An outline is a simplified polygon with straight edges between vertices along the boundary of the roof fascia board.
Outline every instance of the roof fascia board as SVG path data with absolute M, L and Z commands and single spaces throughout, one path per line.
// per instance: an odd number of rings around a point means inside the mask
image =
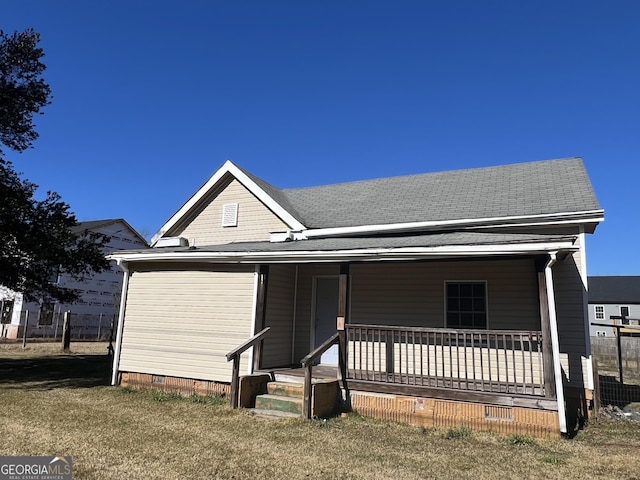
M 433 230 L 451 227 L 480 228 L 493 226 L 506 227 L 520 226 L 559 225 L 573 223 L 599 222 L 604 220 L 603 210 L 591 210 L 593 211 L 573 212 L 520 216 L 496 217 L 439 221 L 416 222 L 380 225 L 366 225 L 350 227 L 340 227 L 321 229 L 312 229 L 298 232 L 294 232 L 294 239 L 299 240 L 324 237 L 337 237 L 355 234 L 364 234 L 398 232 L 405 232 L 417 230 Z
M 297 220 L 234 164 L 228 159 L 197 192 L 170 218 L 152 238 L 150 242 L 152 246 L 168 231 L 174 226 L 206 195 L 217 185 L 226 174 L 230 174 L 241 183 L 255 196 L 270 209 L 285 223 L 293 230 L 305 230 L 306 227 Z
M 152 254 L 128 253 L 114 253 L 106 258 L 130 262 L 163 261 L 205 261 L 225 263 L 254 263 L 259 262 L 286 263 L 296 261 L 308 262 L 313 261 L 362 260 L 414 260 L 435 257 L 494 256 L 519 254 L 524 255 L 546 253 L 553 251 L 575 251 L 579 248 L 573 245 L 573 241 L 559 241 L 555 242 L 490 245 L 471 245 L 426 247 L 380 248 L 341 250 L 258 252 L 243 251 L 233 252 L 214 252 L 198 251 L 176 252 L 165 252 L 154 250 Z

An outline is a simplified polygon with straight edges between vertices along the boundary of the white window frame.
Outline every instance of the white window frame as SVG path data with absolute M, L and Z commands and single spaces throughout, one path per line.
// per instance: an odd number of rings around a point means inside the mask
M 604 320 L 605 316 L 604 305 L 594 305 L 594 311 L 595 319 L 598 320 Z M 602 309 L 601 310 L 599 313 L 598 309 Z

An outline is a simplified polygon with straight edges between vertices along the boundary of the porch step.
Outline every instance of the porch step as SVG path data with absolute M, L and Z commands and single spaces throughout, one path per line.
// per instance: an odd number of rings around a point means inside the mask
M 276 411 L 294 413 L 300 415 L 302 414 L 303 404 L 302 398 L 295 398 L 278 394 L 260 394 L 256 398 L 255 408 L 261 410 L 274 410 Z
M 302 415 L 303 406 L 304 388 L 301 383 L 295 383 L 279 381 L 272 381 L 267 384 L 267 393 L 255 396 L 255 409 L 262 411 L 270 410 L 280 412 L 286 412 L 291 414 Z M 337 411 L 339 391 L 337 380 L 314 380 L 312 388 L 312 415 L 322 417 L 332 416 Z
M 304 393 L 304 387 L 302 383 L 294 383 L 278 381 L 269 382 L 267 386 L 268 394 L 279 396 L 290 397 L 299 399 L 303 399 Z

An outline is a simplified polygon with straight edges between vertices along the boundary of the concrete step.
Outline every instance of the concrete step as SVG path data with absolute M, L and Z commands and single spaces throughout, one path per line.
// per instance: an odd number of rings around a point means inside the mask
M 295 398 L 286 396 L 267 394 L 261 394 L 256 397 L 255 408 L 262 410 L 274 410 L 284 412 L 294 413 L 300 415 L 302 414 L 303 404 L 303 400 L 300 398 Z
M 273 410 L 257 409 L 254 408 L 249 411 L 255 416 L 260 418 L 275 419 L 279 419 L 300 418 L 301 415 L 296 413 L 286 412 Z
M 268 394 L 295 398 L 302 399 L 304 394 L 304 388 L 303 384 L 297 383 L 281 382 L 275 381 L 277 382 L 269 382 L 267 386 Z

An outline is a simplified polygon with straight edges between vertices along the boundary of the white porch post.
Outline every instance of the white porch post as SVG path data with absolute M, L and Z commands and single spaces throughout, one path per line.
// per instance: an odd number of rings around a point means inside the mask
M 116 385 L 117 381 L 122 339 L 124 318 L 125 308 L 128 290 L 129 276 L 130 275 L 127 262 L 126 261 L 118 260 L 117 262 L 119 267 L 123 270 L 124 274 L 118 319 L 116 340 L 116 344 L 114 353 L 112 377 L 111 380 L 111 385 Z
M 566 411 L 563 384 L 562 370 L 560 362 L 560 353 L 558 331 L 553 281 L 552 266 L 557 262 L 557 252 L 549 252 L 550 259 L 545 266 L 545 274 L 547 293 L 549 308 L 549 317 L 551 338 L 553 354 L 553 361 L 556 392 L 560 430 L 563 433 L 567 433 L 567 428 Z

